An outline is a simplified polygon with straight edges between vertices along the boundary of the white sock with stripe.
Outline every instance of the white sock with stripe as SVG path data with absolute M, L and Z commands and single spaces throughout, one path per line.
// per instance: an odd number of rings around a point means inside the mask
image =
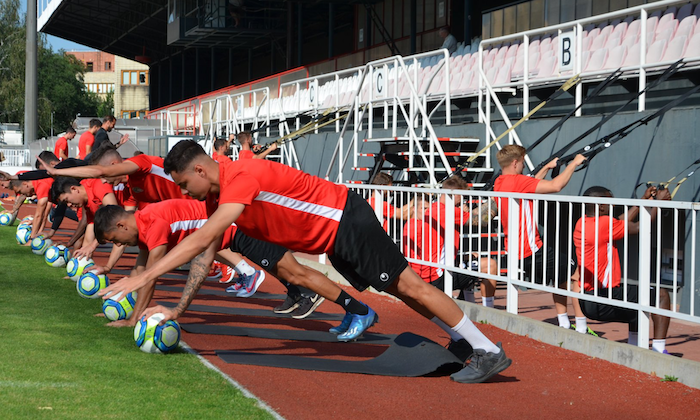
M 251 266 L 244 260 L 241 260 L 234 268 L 234 269 L 239 275 L 240 276 L 249 276 L 254 274 L 255 273 L 255 269 Z

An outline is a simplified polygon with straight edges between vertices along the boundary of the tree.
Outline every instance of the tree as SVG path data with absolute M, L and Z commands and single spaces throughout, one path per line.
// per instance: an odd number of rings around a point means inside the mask
M 38 58 L 37 78 L 38 82 L 38 100 L 37 109 L 39 124 L 38 132 L 40 136 L 49 136 L 51 127 L 51 114 L 54 113 L 54 125 L 59 133 L 70 125 L 78 113 L 85 115 L 104 115 L 98 111 L 110 103 L 86 91 L 83 77 L 86 70 L 84 64 L 71 55 L 66 55 L 63 51 L 55 52 L 47 45 L 44 35 L 39 36 L 37 52 Z M 19 122 L 23 127 L 24 121 L 25 64 L 26 32 L 24 19 L 19 16 L 19 0 L 0 0 L 0 122 Z

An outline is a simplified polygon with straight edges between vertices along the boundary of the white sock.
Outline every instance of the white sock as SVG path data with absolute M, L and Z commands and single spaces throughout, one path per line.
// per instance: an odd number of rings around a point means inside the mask
M 494 297 L 482 297 L 482 304 L 483 306 L 493 308 L 494 306 Z
M 244 260 L 241 260 L 234 268 L 234 269 L 239 275 L 240 276 L 246 275 L 247 276 L 253 275 L 255 273 L 255 269 L 251 266 Z
M 561 327 L 568 329 L 572 326 L 571 325 L 568 314 L 567 312 L 561 314 L 557 314 L 559 325 Z
M 474 291 L 472 290 L 463 290 L 464 297 L 467 302 L 475 303 Z
M 483 349 L 487 352 L 490 352 L 496 354 L 500 353 L 500 349 L 493 343 L 469 320 L 465 314 L 463 316 L 459 323 L 451 329 L 468 341 L 471 346 L 475 349 Z
M 462 339 L 462 337 L 446 324 L 439 319 L 435 316 L 431 319 L 431 322 L 435 323 L 437 325 L 446 332 L 448 333 L 453 341 L 457 341 L 461 339 Z
M 587 333 L 588 328 L 587 325 L 587 318 L 585 317 L 575 317 L 576 331 L 580 333 Z
M 661 353 L 665 350 L 666 344 L 666 339 L 653 339 L 652 344 L 652 349 L 656 351 Z
M 631 332 L 631 330 L 628 334 L 628 344 L 636 346 L 638 345 L 638 332 Z

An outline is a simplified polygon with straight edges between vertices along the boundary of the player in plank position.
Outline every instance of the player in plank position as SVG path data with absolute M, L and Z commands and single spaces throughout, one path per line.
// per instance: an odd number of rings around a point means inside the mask
M 165 159 L 164 168 L 181 188 L 194 198 L 207 201 L 208 221 L 196 232 L 186 238 L 157 263 L 139 275 L 124 279 L 99 292 L 105 298 L 116 293 L 128 293 L 146 285 L 161 275 L 202 253 L 208 258 L 192 265 L 192 270 L 206 270 L 207 259 L 212 258 L 222 234 L 234 222 L 248 235 L 299 251 L 315 254 L 327 253 L 332 264 L 360 291 L 370 286 L 397 296 L 417 312 L 441 326 L 455 341 L 465 338 L 474 350 L 465 367 L 451 376 L 453 380 L 464 383 L 480 383 L 505 369 L 511 364 L 500 344 L 494 344 L 475 326 L 448 296 L 422 280 L 412 269 L 378 222 L 371 207 L 359 196 L 342 185 L 337 185 L 281 164 L 264 160 L 241 160 L 227 164 L 216 164 L 195 141 L 185 141 L 177 143 Z M 355 339 L 378 319 L 370 308 L 364 307 L 362 311 L 348 312 L 340 326 L 332 329 L 344 339 Z M 202 283 L 190 276 L 179 304 L 173 309 L 157 306 L 146 310 L 142 316 L 163 312 L 166 320 L 178 318 L 188 307 Z M 351 303 L 349 295 L 336 287 L 314 291 L 344 307 Z M 296 273 L 280 273 L 289 279 Z M 334 285 L 329 281 L 324 285 Z

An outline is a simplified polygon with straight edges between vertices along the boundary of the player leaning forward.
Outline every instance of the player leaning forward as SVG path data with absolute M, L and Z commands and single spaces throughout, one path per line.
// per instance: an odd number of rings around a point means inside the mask
M 209 247 L 216 246 L 222 233 L 234 222 L 249 236 L 283 246 L 292 250 L 315 254 L 327 253 L 332 264 L 360 292 L 370 286 L 397 296 L 413 309 L 443 328 L 455 340 L 466 339 L 474 350 L 469 363 L 451 378 L 456 381 L 466 383 L 482 382 L 507 368 L 511 364 L 500 344 L 496 345 L 484 336 L 448 296 L 425 282 L 414 272 L 377 220 L 371 207 L 359 196 L 342 185 L 337 185 L 281 164 L 264 160 L 248 160 L 219 164 L 212 160 L 196 142 L 188 140 L 177 143 L 165 159 L 164 168 L 178 185 L 192 197 L 206 201 L 209 220 L 196 232 L 187 237 L 158 262 L 139 275 L 121 280 L 101 292 L 104 296 L 119 292 L 128 293 L 153 281 L 159 276 L 191 260 Z M 144 316 L 159 312 L 165 313 L 165 320 L 178 318 L 190 304 L 202 283 L 189 278 L 179 305 L 173 310 L 160 306 L 147 309 Z M 346 315 L 340 328 L 349 326 L 351 316 Z M 326 296 L 327 299 L 338 300 L 343 292 L 336 296 Z

